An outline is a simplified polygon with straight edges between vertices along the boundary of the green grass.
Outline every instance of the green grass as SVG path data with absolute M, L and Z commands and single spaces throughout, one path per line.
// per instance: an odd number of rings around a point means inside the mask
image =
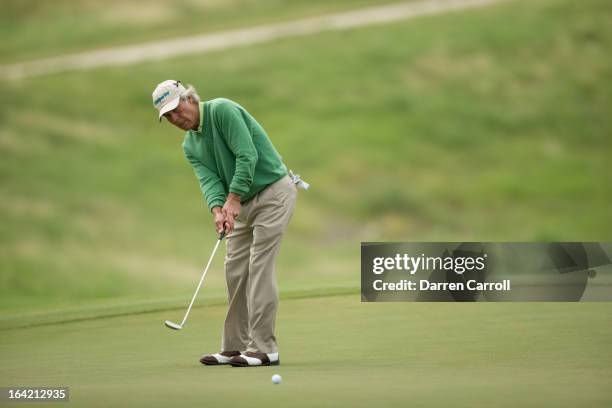
M 245 369 L 201 366 L 197 360 L 202 353 L 217 351 L 225 310 L 223 306 L 196 309 L 184 331 L 176 332 L 163 328 L 163 320 L 176 318 L 178 311 L 136 315 L 6 331 L 0 337 L 0 376 L 6 385 L 69 386 L 71 395 L 70 406 L 104 407 L 111 406 L 244 406 L 382 406 L 457 407 L 491 406 L 502 407 L 531 406 L 546 407 L 608 407 L 612 402 L 609 384 L 612 377 L 610 344 L 612 337 L 609 322 L 610 307 L 607 303 L 424 304 L 361 304 L 357 295 L 282 301 L 277 324 L 282 366 Z M 269 379 L 274 372 L 282 375 L 283 384 L 273 385 Z
M 5 63 L 88 50 L 95 48 L 122 45 L 206 32 L 221 31 L 249 26 L 280 22 L 394 2 L 390 0 L 336 0 L 332 2 L 321 0 L 294 0 L 290 1 L 274 0 L 259 1 L 255 0 L 200 0 L 180 0 L 169 2 L 158 0 L 106 0 L 59 0 L 51 2 L 44 0 L 4 0 L 0 23 L 0 33 L 4 40 L 0 44 L 0 62 Z
M 258 46 L 135 66 L 68 73 L 0 84 L 3 98 L 0 120 L 0 306 L 2 315 L 91 304 L 189 297 L 212 248 L 215 234 L 190 167 L 182 156 L 180 132 L 156 121 L 149 95 L 157 82 L 171 76 L 196 85 L 204 98 L 229 97 L 243 104 L 263 123 L 288 165 L 313 184 L 310 192 L 302 193 L 279 258 L 278 277 L 282 291 L 351 286 L 359 280 L 359 241 L 435 241 L 610 240 L 612 176 L 609 108 L 612 104 L 612 66 L 608 51 L 612 48 L 612 8 L 607 1 L 542 0 L 537 2 L 513 1 L 486 8 L 362 29 L 281 40 Z M 222 256 L 218 257 L 207 279 L 206 292 L 213 297 L 223 297 Z
M 0 316 L 0 330 L 4 330 L 82 321 L 101 318 L 123 316 L 140 313 L 147 313 L 161 311 L 179 311 L 175 313 L 183 313 L 191 300 L 185 296 L 169 297 L 144 300 L 140 298 L 123 297 L 119 300 L 115 299 L 103 301 L 90 300 L 71 304 L 67 307 L 62 308 L 44 309 L 7 314 Z M 284 290 L 279 294 L 281 300 L 290 299 L 312 298 L 353 294 L 357 294 L 361 291 L 358 286 L 348 285 L 336 287 L 332 286 L 320 287 L 311 287 L 303 286 L 299 289 Z M 227 295 L 219 293 L 215 293 L 208 290 L 200 292 L 200 295 L 193 308 L 223 305 L 227 304 Z

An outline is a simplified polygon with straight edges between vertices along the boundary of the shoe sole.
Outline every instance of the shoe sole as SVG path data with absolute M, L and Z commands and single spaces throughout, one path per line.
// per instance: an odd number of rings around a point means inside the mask
M 231 363 L 230 361 L 231 366 L 236 367 L 259 367 L 272 366 L 276 366 L 280 365 L 280 360 L 276 360 L 276 361 L 264 364 L 258 365 L 249 365 L 248 362 L 237 362 Z
M 226 363 L 222 363 L 215 360 L 216 361 L 208 361 L 200 360 L 200 363 L 204 365 L 209 365 L 213 366 L 220 365 L 227 365 L 231 364 L 228 362 Z

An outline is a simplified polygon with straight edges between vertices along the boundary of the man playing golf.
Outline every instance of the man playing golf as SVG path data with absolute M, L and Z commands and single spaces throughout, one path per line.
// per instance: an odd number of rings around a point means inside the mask
M 286 167 L 262 126 L 240 105 L 228 99 L 220 98 L 202 102 L 192 86 L 185 87 L 178 81 L 168 80 L 159 84 L 153 92 L 153 102 L 160 119 L 164 117 L 171 123 L 186 132 L 182 146 L 187 160 L 191 163 L 208 207 L 212 213 L 217 233 L 226 232 L 225 272 L 228 290 L 229 305 L 225 321 L 220 352 L 203 356 L 199 362 L 208 365 L 257 366 L 278 365 L 280 361 L 275 334 L 275 323 L 278 301 L 278 292 L 275 275 L 275 260 L 278 255 L 283 234 L 294 210 L 297 194 L 296 183 L 302 183 L 299 179 L 290 177 Z

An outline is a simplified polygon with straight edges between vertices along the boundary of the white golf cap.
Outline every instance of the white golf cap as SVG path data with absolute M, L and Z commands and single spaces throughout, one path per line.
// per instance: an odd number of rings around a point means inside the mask
M 154 107 L 159 111 L 159 121 L 165 112 L 166 113 L 176 108 L 180 101 L 180 96 L 187 90 L 178 80 L 166 80 L 157 85 L 152 95 Z

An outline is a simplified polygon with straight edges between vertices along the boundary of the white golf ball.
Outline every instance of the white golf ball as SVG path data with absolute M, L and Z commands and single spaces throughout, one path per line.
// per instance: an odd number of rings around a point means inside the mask
M 276 374 L 274 374 L 271 379 L 274 384 L 280 384 L 282 380 L 282 377 L 280 375 Z

